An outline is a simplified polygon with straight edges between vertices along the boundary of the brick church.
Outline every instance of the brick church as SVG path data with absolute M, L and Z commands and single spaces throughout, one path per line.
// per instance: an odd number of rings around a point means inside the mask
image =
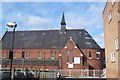
M 97 70 L 101 70 L 104 66 L 104 49 L 100 48 L 100 47 L 96 42 L 85 29 L 67 29 L 66 27 L 66 23 L 64 14 L 62 15 L 61 24 L 61 29 L 55 30 L 42 30 L 24 31 L 16 31 L 15 34 L 14 46 L 13 61 L 13 68 L 21 68 L 22 66 L 22 59 L 24 58 L 24 70 L 25 68 L 40 69 L 49 69 L 47 70 L 54 69 L 79 69 Z M 12 42 L 12 38 L 13 32 L 11 31 L 6 31 L 6 32 L 2 38 L 0 44 L 1 47 L 2 45 L 2 49 L 0 51 L 0 57 L 2 60 L 2 65 L 0 65 L 4 68 L 9 68 L 10 66 L 9 54 L 9 50 L 11 49 Z M 22 55 L 24 52 L 24 57 Z

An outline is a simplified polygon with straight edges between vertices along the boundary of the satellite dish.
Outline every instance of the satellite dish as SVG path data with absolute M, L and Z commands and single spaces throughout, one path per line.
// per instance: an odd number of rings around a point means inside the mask
M 18 26 L 17 25 L 15 22 L 13 23 L 7 23 L 7 26 L 11 28 Z

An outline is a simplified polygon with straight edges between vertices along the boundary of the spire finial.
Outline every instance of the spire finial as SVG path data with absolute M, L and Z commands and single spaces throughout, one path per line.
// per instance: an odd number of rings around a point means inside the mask
M 66 25 L 64 14 L 64 11 L 62 17 L 61 21 L 61 25 Z

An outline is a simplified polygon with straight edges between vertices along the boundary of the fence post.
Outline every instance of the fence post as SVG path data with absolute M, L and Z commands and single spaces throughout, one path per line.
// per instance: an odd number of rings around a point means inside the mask
M 95 77 L 95 70 L 93 70 L 93 77 Z

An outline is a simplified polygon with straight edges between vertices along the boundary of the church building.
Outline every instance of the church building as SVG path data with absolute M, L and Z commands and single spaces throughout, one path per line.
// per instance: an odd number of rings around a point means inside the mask
M 75 70 L 73 69 L 80 70 L 102 70 L 104 66 L 104 59 L 103 54 L 104 56 L 104 49 L 101 48 L 91 36 L 85 29 L 67 29 L 66 26 L 67 25 L 66 23 L 64 14 L 62 15 L 61 24 L 61 28 L 57 30 L 37 30 L 19 31 L 15 31 L 14 44 L 13 62 L 12 67 L 15 68 L 20 68 L 24 67 L 24 69 L 28 68 L 29 69 L 40 69 L 49 70 L 53 69 L 68 70 Z M 0 51 L 0 57 L 2 60 L 2 68 L 8 68 L 10 67 L 9 52 L 10 48 L 11 50 L 12 41 L 13 41 L 12 37 L 13 33 L 12 31 L 6 31 L 6 32 L 2 38 L 0 44 L 1 47 L 2 45 L 2 49 Z M 21 65 L 25 64 L 24 65 L 24 66 Z

